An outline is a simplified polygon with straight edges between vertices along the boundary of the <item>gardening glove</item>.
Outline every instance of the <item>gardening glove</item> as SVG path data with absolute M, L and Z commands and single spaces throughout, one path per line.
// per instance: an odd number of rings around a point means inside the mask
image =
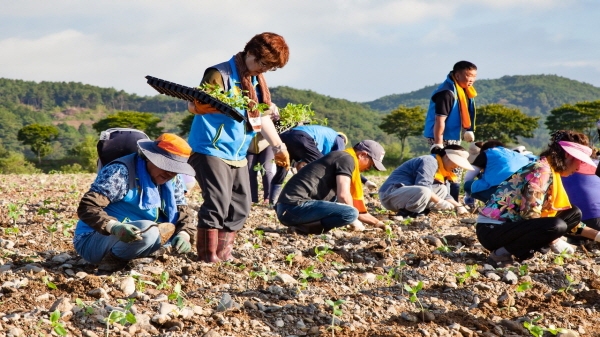
M 360 232 L 365 230 L 365 226 L 363 224 L 360 220 L 357 219 L 352 222 L 352 223 L 348 225 L 348 229 L 353 231 Z
M 453 204 L 446 200 L 441 200 L 432 206 L 432 210 L 439 211 L 447 211 L 454 210 L 454 208 L 455 208 Z
M 172 245 L 178 253 L 182 254 L 185 253 L 189 252 L 191 250 L 190 237 L 188 233 L 182 231 L 175 236 L 172 241 Z
M 444 145 L 442 144 L 433 144 L 432 146 L 431 144 L 430 151 L 431 152 L 434 148 L 438 148 L 443 149 L 444 147 Z
M 286 147 L 284 143 L 283 143 L 278 146 L 274 147 L 275 150 L 274 159 L 276 165 L 282 167 L 287 170 L 290 166 L 290 157 Z
M 473 142 L 475 140 L 475 136 L 473 131 L 465 131 L 463 135 L 463 140 L 467 142 Z
M 561 239 L 557 239 L 556 241 L 550 244 L 550 248 L 554 253 L 559 254 L 566 250 L 566 253 L 571 254 L 575 253 L 575 248 L 571 245 L 569 244 L 565 241 Z
M 464 215 L 469 213 L 465 206 L 461 205 L 459 206 L 457 206 L 455 210 L 457 215 Z
M 194 104 L 195 114 L 200 115 L 202 115 L 210 113 L 216 113 L 217 111 L 216 109 L 209 104 L 201 103 L 200 101 L 196 100 L 192 103 Z
M 373 182 L 368 180 L 368 181 L 365 182 L 365 186 L 371 190 L 373 190 L 377 188 L 377 184 L 376 184 Z
M 140 234 L 140 229 L 133 225 L 128 224 L 124 224 L 113 220 L 106 225 L 106 230 L 116 237 L 121 241 L 127 243 L 132 241 L 141 240 L 142 238 Z
M 595 237 L 594 241 L 596 242 L 600 242 L 600 233 L 599 231 Z

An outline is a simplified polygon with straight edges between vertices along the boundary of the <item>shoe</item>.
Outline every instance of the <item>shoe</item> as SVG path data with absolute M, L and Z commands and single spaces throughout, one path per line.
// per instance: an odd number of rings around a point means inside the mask
M 110 250 L 103 258 L 100 262 L 96 274 L 98 276 L 109 275 L 117 271 L 123 270 L 127 265 L 129 261 L 120 258 L 115 255 Z
M 397 212 L 396 216 L 400 216 L 404 218 L 405 218 L 409 217 L 414 219 L 426 216 L 430 213 L 430 210 L 428 209 L 423 210 L 425 211 L 419 212 L 412 212 L 405 209 L 401 209 Z
M 325 232 L 325 230 L 322 225 L 320 219 L 319 221 L 315 221 L 310 223 L 302 224 L 295 226 L 289 226 L 288 229 L 288 233 L 300 234 L 304 235 L 315 234 L 321 234 Z
M 230 261 L 235 260 L 234 256 L 231 254 L 235 240 L 236 234 L 238 232 L 221 229 L 222 230 L 218 230 L 218 237 L 217 256 L 220 260 L 225 261 Z
M 197 233 L 197 241 L 196 243 L 197 247 L 198 261 L 209 262 L 207 263 L 221 262 L 222 260 L 218 257 L 217 253 L 219 241 L 219 230 L 217 229 L 198 228 Z
M 512 255 L 497 255 L 495 250 L 490 253 L 490 254 L 487 260 L 486 259 L 486 263 L 491 265 L 495 268 L 505 268 L 514 264 L 515 260 L 513 259 Z

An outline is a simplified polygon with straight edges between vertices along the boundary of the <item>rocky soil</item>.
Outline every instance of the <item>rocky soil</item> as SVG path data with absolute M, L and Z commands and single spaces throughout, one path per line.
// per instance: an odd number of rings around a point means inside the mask
M 398 221 L 381 207 L 376 198 L 369 198 L 370 211 L 391 223 L 388 231 L 368 229 L 364 231 L 336 230 L 328 234 L 306 237 L 291 235 L 277 221 L 273 210 L 256 204 L 245 228 L 237 237 L 234 253 L 239 260 L 234 263 L 205 264 L 196 262 L 196 254 L 178 255 L 167 252 L 156 257 L 136 260 L 131 270 L 104 277 L 94 276 L 95 268 L 76 254 L 71 243 L 79 198 L 88 188 L 95 175 L 56 175 L 0 176 L 0 336 L 227 336 L 600 336 L 600 265 L 600 252 L 595 245 L 579 246 L 574 256 L 550 254 L 537 256 L 521 265 L 510 269 L 495 269 L 485 263 L 487 252 L 479 245 L 474 233 L 473 215 L 460 219 L 452 214 L 438 214 L 412 221 Z M 197 209 L 202 202 L 196 189 L 190 192 L 190 204 Z M 370 177 L 380 183 L 384 178 Z

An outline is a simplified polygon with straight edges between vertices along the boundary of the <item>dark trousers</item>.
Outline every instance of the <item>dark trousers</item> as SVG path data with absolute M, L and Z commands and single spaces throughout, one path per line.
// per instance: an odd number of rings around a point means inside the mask
M 188 162 L 196 172 L 196 178 L 202 190 L 203 203 L 200 208 L 198 215 L 198 228 L 207 228 L 226 229 L 232 231 L 240 230 L 243 226 L 249 214 L 251 204 L 248 171 L 247 167 L 234 167 L 227 164 L 218 157 L 210 156 L 197 153 L 193 153 Z
M 476 233 L 479 241 L 485 248 L 491 251 L 503 247 L 520 261 L 532 257 L 536 251 L 545 252 L 550 243 L 556 239 L 570 232 L 570 230 L 577 226 L 581 220 L 581 210 L 574 205 L 571 209 L 558 212 L 556 217 L 540 218 L 525 220 L 514 222 L 507 222 L 500 224 L 478 223 L 476 229 Z
M 256 164 L 261 164 L 264 170 L 260 175 L 262 177 L 263 191 L 263 200 L 270 199 L 271 182 L 273 178 L 274 172 L 273 164 L 274 154 L 272 147 L 269 146 L 258 154 L 254 154 L 249 152 L 247 153 L 248 169 L 250 180 L 251 198 L 254 203 L 259 202 L 258 197 L 258 180 L 259 172 L 255 168 Z

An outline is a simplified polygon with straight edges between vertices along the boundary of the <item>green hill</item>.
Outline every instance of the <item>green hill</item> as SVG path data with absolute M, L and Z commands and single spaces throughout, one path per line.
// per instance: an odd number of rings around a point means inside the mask
M 528 75 L 526 76 L 507 76 L 497 79 L 490 79 L 478 80 L 475 84 L 478 94 L 476 101 L 479 106 L 493 103 L 497 103 L 517 108 L 530 116 L 546 116 L 551 110 L 564 104 L 572 104 L 583 101 L 594 101 L 600 99 L 600 88 L 591 85 L 555 75 Z M 399 105 L 414 106 L 419 105 L 427 108 L 431 94 L 440 83 L 408 93 L 388 95 L 373 101 L 363 103 L 370 108 L 382 112 L 389 112 Z

